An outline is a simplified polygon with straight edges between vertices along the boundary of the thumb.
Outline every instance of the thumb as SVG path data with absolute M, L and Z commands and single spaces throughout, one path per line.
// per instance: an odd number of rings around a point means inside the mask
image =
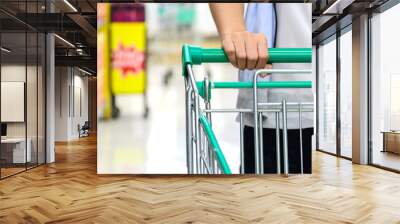
M 263 69 L 272 69 L 272 64 L 266 64 L 265 68 Z M 272 75 L 269 73 L 263 73 L 259 75 L 263 78 L 269 75 Z

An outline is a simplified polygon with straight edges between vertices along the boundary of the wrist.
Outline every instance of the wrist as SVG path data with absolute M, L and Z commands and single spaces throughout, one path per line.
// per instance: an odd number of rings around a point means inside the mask
M 247 32 L 247 30 L 243 28 L 244 29 L 242 29 L 238 28 L 240 29 L 225 30 L 220 33 L 220 36 L 223 38 L 227 36 L 229 36 L 236 33 L 240 33 Z

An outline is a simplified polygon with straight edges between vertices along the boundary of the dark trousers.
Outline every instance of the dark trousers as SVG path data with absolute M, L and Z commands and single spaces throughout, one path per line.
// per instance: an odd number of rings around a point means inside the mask
M 263 128 L 263 143 L 264 173 L 277 173 L 276 150 L 276 129 Z M 301 173 L 300 139 L 300 133 L 299 129 L 287 130 L 288 144 L 288 155 L 289 173 Z M 244 126 L 244 167 L 245 173 L 254 174 L 255 172 L 255 164 L 254 141 L 254 127 Z M 303 159 L 303 172 L 310 175 L 312 166 L 312 155 L 311 157 L 313 128 L 306 128 L 302 130 Z M 280 144 L 281 174 L 283 171 L 283 134 L 281 129 L 280 131 Z

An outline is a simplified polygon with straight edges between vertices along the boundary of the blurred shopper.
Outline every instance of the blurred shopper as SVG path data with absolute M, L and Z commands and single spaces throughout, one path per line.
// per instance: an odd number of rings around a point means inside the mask
M 271 68 L 271 65 L 267 65 L 268 58 L 267 51 L 268 47 L 278 47 L 311 48 L 311 4 L 295 3 L 283 3 L 279 4 L 271 3 L 250 3 L 246 5 L 242 3 L 229 4 L 223 3 L 210 3 L 210 8 L 220 36 L 222 44 L 231 64 L 240 69 L 239 76 L 239 81 L 252 81 L 253 75 L 256 69 Z M 264 173 L 277 173 L 276 166 L 275 113 L 263 117 Z M 298 117 L 297 113 L 288 113 L 288 145 L 289 173 L 300 173 L 301 169 L 300 162 L 300 142 Z M 284 98 L 289 102 L 314 102 L 312 89 L 270 89 L 259 91 L 259 102 L 281 102 Z M 244 117 L 244 158 L 245 173 L 255 173 L 253 114 L 246 113 Z M 311 157 L 313 126 L 313 113 L 305 113 L 302 122 L 302 136 L 304 173 L 311 173 Z M 294 80 L 311 80 L 309 76 L 298 74 L 272 74 L 259 80 L 281 81 Z M 237 104 L 238 108 L 252 108 L 253 98 L 251 90 L 239 90 Z M 273 69 L 310 69 L 311 64 L 272 64 Z

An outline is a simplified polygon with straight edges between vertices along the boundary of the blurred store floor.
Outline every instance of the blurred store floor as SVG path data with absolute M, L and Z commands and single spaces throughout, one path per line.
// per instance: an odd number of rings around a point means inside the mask
M 186 173 L 185 117 L 184 105 L 184 83 L 179 64 L 160 64 L 156 57 L 150 57 L 148 63 L 148 99 L 151 113 L 147 119 L 142 118 L 143 103 L 141 95 L 118 96 L 116 102 L 121 111 L 121 116 L 115 120 L 105 121 L 99 121 L 98 136 L 98 173 L 106 174 L 110 173 L 127 174 L 165 174 Z M 235 121 L 235 115 L 220 114 L 213 117 L 213 127 L 233 172 L 237 173 L 239 168 L 239 125 Z M 232 81 L 237 80 L 237 71 L 229 65 L 212 64 L 207 68 L 211 73 L 214 80 L 221 80 Z M 233 90 L 213 93 L 212 106 L 216 108 L 226 107 L 235 108 L 237 92 Z M 164 83 L 164 75 L 172 67 L 174 72 L 167 86 Z M 197 67 L 194 73 L 199 77 L 203 77 L 205 73 L 204 67 Z

